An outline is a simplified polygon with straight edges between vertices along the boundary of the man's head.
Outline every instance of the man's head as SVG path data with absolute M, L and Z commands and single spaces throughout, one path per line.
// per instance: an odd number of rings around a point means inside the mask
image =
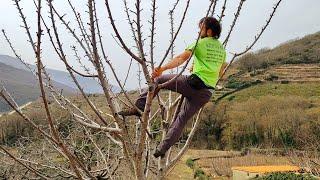
M 219 22 L 216 18 L 212 17 L 203 17 L 199 22 L 199 26 L 201 30 L 201 38 L 208 37 L 213 37 L 217 39 L 220 37 L 221 31 L 221 26 Z

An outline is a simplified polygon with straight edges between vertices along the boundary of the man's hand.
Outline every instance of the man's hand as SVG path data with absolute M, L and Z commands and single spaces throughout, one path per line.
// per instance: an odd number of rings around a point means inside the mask
M 154 79 L 162 75 L 162 72 L 165 70 L 161 67 L 156 67 L 158 68 L 155 68 L 152 74 L 152 79 Z

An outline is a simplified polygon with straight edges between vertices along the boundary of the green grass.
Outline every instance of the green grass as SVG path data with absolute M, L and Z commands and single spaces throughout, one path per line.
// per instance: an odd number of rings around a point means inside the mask
M 228 96 L 227 96 L 226 100 L 231 96 L 235 96 L 231 99 L 234 101 L 244 101 L 250 98 L 259 98 L 263 96 L 269 95 L 274 96 L 298 96 L 310 99 L 320 99 L 320 84 L 318 83 L 291 83 L 287 84 L 273 83 L 266 83 L 268 84 L 263 84 L 254 86 L 243 90 Z

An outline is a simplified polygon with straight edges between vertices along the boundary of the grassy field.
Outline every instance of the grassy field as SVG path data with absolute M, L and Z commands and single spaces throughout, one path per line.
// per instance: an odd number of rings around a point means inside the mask
M 254 86 L 240 91 L 229 96 L 234 96 L 233 100 L 240 102 L 240 101 L 244 101 L 252 97 L 257 98 L 268 95 L 273 96 L 298 96 L 310 99 L 315 99 L 315 98 L 319 99 L 320 95 L 320 84 L 317 82 L 311 83 L 313 82 L 309 83 L 291 83 L 287 84 L 275 83 L 268 83 Z M 228 97 L 224 98 L 228 100 Z

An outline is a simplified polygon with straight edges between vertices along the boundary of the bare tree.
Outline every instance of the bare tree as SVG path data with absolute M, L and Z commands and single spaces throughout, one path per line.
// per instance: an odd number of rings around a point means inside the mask
M 35 150 L 23 144 L 18 145 L 21 150 L 18 154 L 13 153 L 4 146 L 0 146 L 1 151 L 24 168 L 26 176 L 48 179 L 58 177 L 65 177 L 83 179 L 113 179 L 117 177 L 129 176 L 129 178 L 144 179 L 152 177 L 160 179 L 166 177 L 178 161 L 187 150 L 198 125 L 202 110 L 198 113 L 193 122 L 191 130 L 186 141 L 181 149 L 176 148 L 168 153 L 166 157 L 157 162 L 151 154 L 157 143 L 155 134 L 163 133 L 160 137 L 164 138 L 169 124 L 176 118 L 184 98 L 180 96 L 174 99 L 171 93 L 166 97 L 157 96 L 159 108 L 151 112 L 153 98 L 156 89 L 161 89 L 165 84 L 156 85 L 150 74 L 157 64 L 161 66 L 169 54 L 174 57 L 174 45 L 189 12 L 191 0 L 184 1 L 176 0 L 169 12 L 171 28 L 171 40 L 160 62 L 156 62 L 154 56 L 157 27 L 157 0 L 150 1 L 151 7 L 150 32 L 143 32 L 142 24 L 146 19 L 141 16 L 142 9 L 140 0 L 135 0 L 135 9 L 130 9 L 127 0 L 123 0 L 124 8 L 135 45 L 132 47 L 128 45 L 116 23 L 109 0 L 105 0 L 105 10 L 115 35 L 113 36 L 117 43 L 129 57 L 127 77 L 131 68 L 132 61 L 136 62 L 141 70 L 138 77 L 139 83 L 143 75 L 148 87 L 146 106 L 143 112 L 136 107 L 125 87 L 127 79 L 122 83 L 115 69 L 104 45 L 95 0 L 87 0 L 87 7 L 88 23 L 83 20 L 83 14 L 78 12 L 72 1 L 68 0 L 68 4 L 72 10 L 77 27 L 73 27 L 63 14 L 56 8 L 52 0 L 35 0 L 34 4 L 37 10 L 37 36 L 33 38 L 29 23 L 25 16 L 19 0 L 13 0 L 20 16 L 31 48 L 35 55 L 37 68 L 34 72 L 15 49 L 6 33 L 2 30 L 3 34 L 12 50 L 18 59 L 30 69 L 38 81 L 44 111 L 46 115 L 46 123 L 42 125 L 37 124 L 27 114 L 22 111 L 6 89 L 2 88 L 0 94 L 10 107 L 35 129 L 42 139 L 42 143 L 32 142 L 40 147 Z M 42 50 L 42 42 L 46 34 L 49 42 L 60 60 L 64 65 L 77 87 L 85 104 L 89 107 L 90 111 L 79 108 L 77 104 L 72 101 L 72 97 L 66 97 L 58 89 L 54 87 L 43 63 Z M 86 94 L 75 75 L 96 79 L 103 90 L 103 98 L 108 106 L 107 110 L 102 110 L 90 96 Z M 229 65 L 224 71 L 225 73 L 232 62 L 238 57 L 248 52 L 256 43 L 270 23 L 281 1 L 279 0 L 274 6 L 272 12 L 259 33 L 254 38 L 253 42 L 241 52 L 235 53 Z M 120 117 L 118 113 L 123 106 L 133 106 L 142 114 L 141 118 L 132 124 Z M 215 12 L 218 8 L 218 0 L 210 0 L 208 4 L 208 10 L 203 12 L 203 16 L 218 14 L 220 22 L 223 22 L 224 13 L 228 2 L 224 1 L 220 12 Z M 69 44 L 75 54 L 70 55 L 66 54 L 67 48 L 62 42 L 61 36 L 62 30 L 58 23 L 61 23 L 74 39 L 76 44 Z M 240 0 L 237 10 L 224 42 L 225 48 L 238 21 L 245 0 Z M 52 98 L 56 103 L 57 108 L 63 110 L 68 118 L 69 126 L 65 126 L 59 120 L 58 115 L 54 114 L 53 107 L 48 100 Z M 183 3 L 184 8 L 182 16 L 176 28 L 174 19 L 177 12 L 177 6 Z M 114 94 L 109 83 L 110 78 L 115 79 L 122 91 L 118 94 Z M 73 55 L 83 70 L 77 70 L 69 63 Z M 191 56 L 176 77 L 169 81 L 173 81 L 184 72 L 191 58 Z M 161 124 L 160 129 L 155 130 L 151 128 L 160 118 Z M 43 18 L 48 15 L 42 11 L 42 6 L 47 6 L 49 10 L 49 18 Z M 85 66 L 86 62 L 90 62 L 95 69 L 91 70 Z M 110 68 L 112 76 L 108 77 L 105 68 Z M 62 160 L 53 159 L 46 154 L 52 154 Z M 23 152 L 30 152 L 27 157 Z M 149 46 L 149 56 L 146 55 Z M 197 43 L 200 37 L 200 33 L 197 38 Z M 85 54 L 84 58 L 79 54 Z

